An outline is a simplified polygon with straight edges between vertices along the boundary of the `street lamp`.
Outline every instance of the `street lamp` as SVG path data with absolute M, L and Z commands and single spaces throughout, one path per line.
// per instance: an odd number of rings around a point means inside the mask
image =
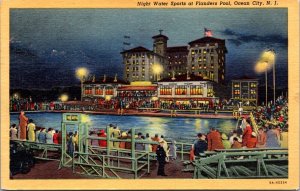
M 272 49 L 267 50 L 263 51 L 257 63 L 256 62 L 255 71 L 258 73 L 265 73 L 266 95 L 266 106 L 267 104 L 267 83 L 268 85 L 267 78 L 267 73 L 272 67 L 273 69 L 273 87 L 274 91 L 273 94 L 274 104 L 275 102 L 275 87 L 275 55 L 276 55 L 274 50 Z
M 153 72 L 156 76 L 156 81 L 158 81 L 158 76 L 163 72 L 163 68 L 162 65 L 161 65 L 157 63 L 152 65 L 152 70 Z
M 77 68 L 76 71 L 76 76 L 81 82 L 81 100 L 82 102 L 83 94 L 83 83 L 85 79 L 85 78 L 88 74 L 89 72 L 87 68 L 81 67 L 79 68 Z
M 60 100 L 63 102 L 64 102 L 68 101 L 68 97 L 69 98 L 67 94 L 63 94 L 60 96 Z

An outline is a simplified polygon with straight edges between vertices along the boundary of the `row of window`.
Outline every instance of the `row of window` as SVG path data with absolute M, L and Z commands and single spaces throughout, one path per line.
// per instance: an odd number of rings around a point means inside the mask
M 203 87 L 199 85 L 192 85 L 190 88 L 190 95 L 203 95 Z M 187 92 L 188 90 L 186 85 L 179 85 L 175 87 L 175 95 L 187 95 Z M 172 95 L 172 88 L 169 86 L 164 86 L 160 87 L 160 95 Z M 208 89 L 209 91 L 208 93 L 212 95 L 212 89 Z
M 108 95 L 113 95 L 114 90 L 113 89 L 112 87 L 106 87 L 105 90 L 105 94 Z M 104 90 L 102 88 L 98 87 L 96 87 L 95 90 L 95 95 L 103 95 Z M 86 95 L 90 95 L 94 94 L 92 92 L 92 87 L 85 87 L 84 94 Z
M 250 87 L 252 88 L 256 88 L 257 87 L 257 83 L 250 83 Z M 243 82 L 242 85 L 242 87 L 248 88 L 248 82 Z M 240 87 L 240 83 L 234 83 L 233 86 L 235 88 L 239 88 Z
M 139 71 L 139 67 L 132 67 L 132 71 Z M 129 66 L 128 68 L 127 66 L 126 71 L 129 72 L 130 70 Z M 145 67 L 142 67 L 142 71 L 145 71 Z

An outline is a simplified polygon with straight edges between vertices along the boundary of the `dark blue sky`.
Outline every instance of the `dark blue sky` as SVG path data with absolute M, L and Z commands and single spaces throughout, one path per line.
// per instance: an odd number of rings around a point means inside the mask
M 228 50 L 226 66 L 227 71 L 226 78 L 229 79 L 245 75 L 256 76 L 253 69 L 256 61 L 262 51 L 268 48 L 273 48 L 277 53 L 276 67 L 277 71 L 277 85 L 286 86 L 287 82 L 287 9 L 11 9 L 10 16 L 10 51 L 11 55 L 10 64 L 10 82 L 11 88 L 51 88 L 57 86 L 69 86 L 79 84 L 79 82 L 75 77 L 75 71 L 77 67 L 86 67 L 99 78 L 104 74 L 111 75 L 117 74 L 122 77 L 122 59 L 120 53 L 123 47 L 124 35 L 132 37 L 126 40 L 132 44 L 129 48 L 141 45 L 152 50 L 152 41 L 151 37 L 157 34 L 159 29 L 164 29 L 163 33 L 169 37 L 168 46 L 186 45 L 191 41 L 203 37 L 203 31 L 205 27 L 212 30 L 214 37 L 224 39 Z M 261 73 L 256 77 L 262 77 Z

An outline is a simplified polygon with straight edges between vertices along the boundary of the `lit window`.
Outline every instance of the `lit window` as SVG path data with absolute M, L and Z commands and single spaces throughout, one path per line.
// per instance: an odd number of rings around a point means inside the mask
M 192 85 L 190 89 L 190 95 L 203 95 L 203 90 L 202 86 L 198 85 Z
M 172 88 L 169 86 L 161 86 L 159 91 L 160 93 L 160 95 L 172 95 Z
M 175 95 L 186 95 L 187 93 L 187 86 L 182 85 L 178 85 L 177 87 L 176 85 L 175 91 Z

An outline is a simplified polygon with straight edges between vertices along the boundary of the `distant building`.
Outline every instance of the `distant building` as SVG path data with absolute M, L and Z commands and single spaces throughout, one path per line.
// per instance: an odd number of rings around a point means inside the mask
M 209 79 L 218 83 L 225 83 L 225 67 L 226 59 L 225 55 L 227 51 L 225 44 L 225 40 L 215 38 L 211 37 L 204 37 L 199 39 L 189 42 L 188 53 L 188 62 L 187 66 L 189 71 L 193 74 L 204 78 Z
M 243 77 L 243 78 L 232 80 L 232 99 L 233 99 L 240 102 L 244 105 L 249 106 L 257 106 L 258 96 L 258 79 L 253 78 Z
M 143 47 L 140 46 L 138 47 L 121 52 L 122 56 L 123 56 L 124 72 L 124 78 L 125 80 L 130 82 L 137 81 L 155 81 L 161 77 L 157 75 L 153 72 L 152 67 L 154 63 L 159 64 L 163 66 L 165 63 L 165 57 L 161 56 L 161 55 L 147 49 Z
M 152 51 L 146 48 L 139 46 L 122 52 L 124 68 L 124 79 L 130 82 L 137 81 L 150 81 L 154 82 L 159 80 L 159 79 L 172 76 L 173 74 L 178 75 L 186 74 L 187 70 L 191 74 L 220 83 L 225 83 L 225 64 L 226 60 L 225 56 L 227 52 L 225 44 L 225 40 L 211 37 L 212 34 L 204 37 L 190 42 L 188 46 L 180 46 L 168 47 L 168 42 L 169 38 L 166 36 L 161 34 L 161 29 L 160 34 L 153 36 L 153 49 Z M 162 72 L 158 75 L 153 68 L 154 64 L 158 64 L 163 68 Z
M 166 55 L 168 60 L 166 66 L 166 73 L 168 74 L 164 75 L 170 77 L 174 72 L 177 76 L 178 75 L 186 74 L 187 70 L 187 63 L 188 47 L 186 46 L 177 46 L 175 47 L 168 47 L 167 50 L 167 55 Z
M 91 79 L 84 82 L 83 81 L 82 94 L 82 100 L 85 101 L 94 101 L 98 99 L 104 99 L 117 97 L 117 88 L 121 86 L 122 85 L 127 84 L 129 84 L 124 81 L 119 79 L 118 80 L 116 75 L 114 78 L 110 77 L 106 77 L 106 75 L 105 75 L 100 79 L 95 79 L 95 76 Z

